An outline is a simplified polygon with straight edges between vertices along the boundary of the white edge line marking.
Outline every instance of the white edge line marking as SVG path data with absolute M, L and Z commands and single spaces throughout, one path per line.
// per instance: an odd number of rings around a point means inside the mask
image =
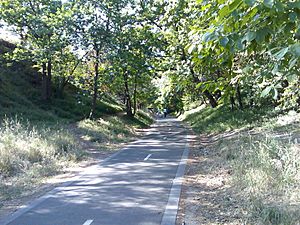
M 89 225 L 93 223 L 93 220 L 88 220 L 82 225 Z
M 144 157 L 144 161 L 147 161 L 152 155 L 153 154 L 149 154 L 145 159 Z
M 181 191 L 183 179 L 184 178 L 185 170 L 189 154 L 189 144 L 188 139 L 189 135 L 187 135 L 187 140 L 184 151 L 183 152 L 182 157 L 177 170 L 175 178 L 174 178 L 167 205 L 165 209 L 161 223 L 161 225 L 174 225 L 176 224 L 176 220 L 178 209 Z

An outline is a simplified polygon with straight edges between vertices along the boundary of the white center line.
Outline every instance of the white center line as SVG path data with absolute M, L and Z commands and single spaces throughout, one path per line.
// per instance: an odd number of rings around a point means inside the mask
M 93 223 L 93 220 L 88 220 L 82 225 L 89 225 Z
M 152 154 L 150 154 L 143 160 L 146 161 L 150 158 Z

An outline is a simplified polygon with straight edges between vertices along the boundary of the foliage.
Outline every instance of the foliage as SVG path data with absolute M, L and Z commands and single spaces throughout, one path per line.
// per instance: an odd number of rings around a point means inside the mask
M 227 104 L 231 103 L 233 109 L 236 103 L 241 110 L 245 106 L 260 106 L 266 103 L 278 105 L 285 110 L 299 105 L 299 95 L 297 85 L 299 78 L 297 71 L 298 55 L 298 29 L 299 6 L 296 2 L 282 1 L 245 1 L 241 0 L 207 1 L 193 1 L 179 0 L 169 2 L 159 22 L 164 39 L 167 43 L 167 47 L 164 51 L 167 57 L 161 62 L 165 69 L 172 70 L 176 75 L 176 88 L 183 89 L 185 94 L 180 93 L 176 94 L 182 98 L 194 100 L 200 99 L 200 93 L 207 98 L 212 106 L 216 106 L 216 101 Z

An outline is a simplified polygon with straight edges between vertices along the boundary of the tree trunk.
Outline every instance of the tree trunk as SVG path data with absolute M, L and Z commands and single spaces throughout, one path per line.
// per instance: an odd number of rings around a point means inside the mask
M 234 97 L 231 95 L 230 97 L 231 111 L 234 111 L 235 103 Z
M 126 102 L 126 112 L 128 116 L 133 117 L 134 115 L 132 111 L 132 106 L 131 99 L 129 95 L 127 95 Z
M 236 95 L 239 106 L 239 109 L 243 110 L 243 106 L 242 99 L 241 95 L 240 88 L 239 84 L 237 84 L 236 89 Z
M 49 101 L 51 97 L 51 89 L 52 73 L 52 64 L 51 59 L 48 60 L 47 71 L 47 80 L 46 78 L 47 82 L 46 84 L 47 94 L 47 100 Z
M 191 74 L 195 83 L 199 83 L 201 82 L 196 74 L 196 72 L 195 72 L 192 64 L 188 61 L 184 48 L 180 49 L 182 50 L 182 57 L 183 59 L 187 64 L 189 68 Z M 209 101 L 210 104 L 212 108 L 214 108 L 218 106 L 218 104 L 213 95 L 207 90 L 206 89 L 203 93 Z
M 211 93 L 207 90 L 206 89 L 203 93 L 207 98 L 208 99 L 211 106 L 213 108 L 217 107 L 218 105 L 215 99 Z
M 42 99 L 46 101 L 47 101 L 47 67 L 46 63 L 43 63 L 42 66 Z
M 133 111 L 133 115 L 135 115 L 137 111 L 137 75 L 135 75 L 134 85 L 134 89 L 133 98 L 134 96 L 133 102 L 134 100 L 133 105 L 134 103 L 133 109 L 134 107 Z
M 134 115 L 132 111 L 132 104 L 130 94 L 128 82 L 128 76 L 126 71 L 124 74 L 123 72 L 124 85 L 125 89 L 126 105 L 126 112 L 128 116 L 133 117 Z
M 99 57 L 100 51 L 98 50 L 96 50 L 96 61 L 94 67 L 95 72 L 93 88 L 93 96 L 91 110 L 89 117 L 92 118 L 95 116 L 96 107 L 97 103 L 98 91 L 98 87 L 99 71 Z

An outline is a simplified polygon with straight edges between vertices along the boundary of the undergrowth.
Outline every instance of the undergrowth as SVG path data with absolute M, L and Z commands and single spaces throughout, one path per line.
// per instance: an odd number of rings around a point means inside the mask
M 232 171 L 232 182 L 238 193 L 239 198 L 243 198 L 240 202 L 244 208 L 248 211 L 248 217 L 243 219 L 249 224 L 295 225 L 300 223 L 300 143 L 300 127 L 299 123 L 300 115 L 294 112 L 288 115 L 275 116 L 275 112 L 268 109 L 237 111 L 233 112 L 223 106 L 217 109 L 203 108 L 197 112 L 186 116 L 186 121 L 190 122 L 194 130 L 198 133 L 205 135 L 209 134 L 213 137 L 217 137 L 217 141 L 212 146 L 224 160 L 224 164 L 228 165 Z

